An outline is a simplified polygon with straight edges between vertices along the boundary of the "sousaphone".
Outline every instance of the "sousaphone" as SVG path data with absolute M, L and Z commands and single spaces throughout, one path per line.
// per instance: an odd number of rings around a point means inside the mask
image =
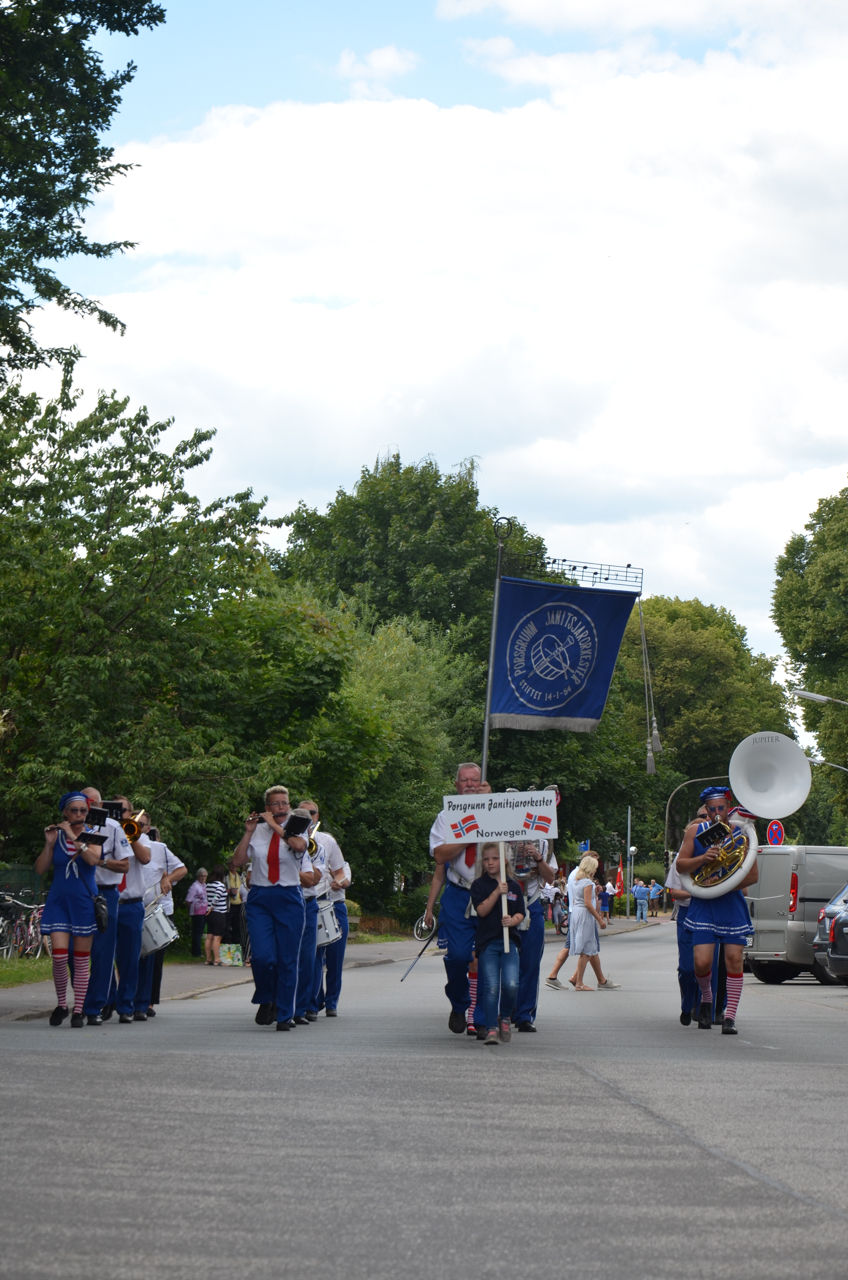
M 808 757 L 793 739 L 778 733 L 760 732 L 751 735 L 738 744 L 732 755 L 729 767 L 730 788 L 740 805 L 757 816 L 771 820 L 792 815 L 805 801 L 811 788 L 811 769 Z M 714 824 L 709 833 L 714 834 L 716 858 L 705 864 L 693 875 L 680 872 L 680 879 L 687 892 L 698 898 L 720 897 L 738 887 L 748 874 L 756 859 L 759 846 L 754 824 L 741 818 L 736 822 L 743 834 L 734 834 L 727 824 Z

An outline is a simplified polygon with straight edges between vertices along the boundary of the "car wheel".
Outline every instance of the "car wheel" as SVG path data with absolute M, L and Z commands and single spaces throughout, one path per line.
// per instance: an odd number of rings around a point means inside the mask
M 838 985 L 838 979 L 827 972 L 823 966 L 818 961 L 814 961 L 812 969 L 813 975 L 820 984 L 825 985 Z
M 841 985 L 848 986 L 848 975 L 837 975 L 836 981 Z
M 767 962 L 755 960 L 750 960 L 751 971 L 758 980 L 769 985 L 779 984 L 798 976 L 800 969 L 796 966 L 783 961 Z

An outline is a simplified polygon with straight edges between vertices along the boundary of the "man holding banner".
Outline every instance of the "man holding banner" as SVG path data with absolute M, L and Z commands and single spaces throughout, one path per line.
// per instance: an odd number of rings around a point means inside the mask
M 518 1031 L 534 1033 L 540 980 L 540 968 L 545 946 L 545 913 L 542 898 L 542 885 L 553 884 L 557 870 L 556 857 L 545 839 L 537 842 L 516 842 L 514 846 L 514 867 L 527 903 L 528 924 L 522 936 L 518 992 L 512 1019 Z
M 466 1031 L 466 1014 L 471 1002 L 468 977 L 468 968 L 473 956 L 477 920 L 471 913 L 470 887 L 473 880 L 477 853 L 477 843 L 457 843 L 447 839 L 452 834 L 447 813 L 443 811 L 437 815 L 430 832 L 430 850 L 437 867 L 444 866 L 446 870 L 446 881 L 439 914 L 439 943 L 447 948 L 444 961 L 447 978 L 445 990 L 451 1005 L 449 1027 L 452 1032 L 463 1035 Z M 459 765 L 456 776 L 456 795 L 478 794 L 481 787 L 481 770 L 479 764 L 468 762 Z

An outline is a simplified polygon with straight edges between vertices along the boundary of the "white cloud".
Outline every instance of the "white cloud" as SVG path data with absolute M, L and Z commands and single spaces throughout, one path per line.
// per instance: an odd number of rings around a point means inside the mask
M 175 412 L 182 432 L 200 424 L 219 428 L 215 457 L 202 480 L 208 494 L 253 485 L 280 515 L 302 498 L 321 505 L 394 441 L 408 460 L 432 453 L 445 468 L 472 454 L 480 457 L 482 497 L 547 533 L 552 553 L 646 566 L 646 591 L 698 595 L 734 608 L 759 648 L 778 648 L 768 617 L 774 559 L 820 497 L 844 485 L 848 461 L 848 139 L 844 130 L 848 93 L 841 47 L 766 66 L 718 52 L 697 64 L 634 45 L 615 52 L 540 58 L 502 42 L 474 48 L 503 74 L 547 87 L 551 98 L 499 113 L 406 100 L 221 109 L 189 136 L 132 146 L 123 157 L 142 164 L 99 204 L 91 229 L 98 237 L 138 239 L 136 288 L 105 299 L 130 326 L 125 340 L 55 315 L 44 321 L 45 337 L 74 337 L 88 354 L 79 373 L 87 387 L 117 386 L 161 416 Z
M 346 49 L 341 54 L 336 69 L 337 76 L 350 82 L 352 96 L 360 98 L 373 98 L 388 100 L 393 96 L 387 86 L 387 82 L 411 73 L 421 59 L 412 51 L 399 49 L 392 44 L 371 51 L 360 60 L 352 50 Z

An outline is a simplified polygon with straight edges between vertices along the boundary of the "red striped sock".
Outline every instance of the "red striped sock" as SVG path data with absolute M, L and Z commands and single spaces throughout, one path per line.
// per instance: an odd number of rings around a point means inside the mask
M 79 952 L 74 950 L 74 1013 L 81 1013 L 83 1008 L 88 988 L 90 975 L 90 952 Z
M 56 991 L 58 1007 L 67 1008 L 68 964 L 68 951 L 54 948 L 52 952 L 52 960 L 53 978 Z
M 711 973 L 708 973 L 702 976 L 696 975 L 697 980 L 701 995 L 701 1002 L 712 1003 Z
M 469 972 L 468 977 L 471 1003 L 467 1012 L 467 1022 L 470 1026 L 474 1024 L 474 1016 L 476 1008 L 478 974 Z
M 736 975 L 728 973 L 727 978 L 727 1004 L 725 1012 L 725 1017 L 735 1020 L 739 1002 L 742 993 L 743 985 L 743 974 Z

